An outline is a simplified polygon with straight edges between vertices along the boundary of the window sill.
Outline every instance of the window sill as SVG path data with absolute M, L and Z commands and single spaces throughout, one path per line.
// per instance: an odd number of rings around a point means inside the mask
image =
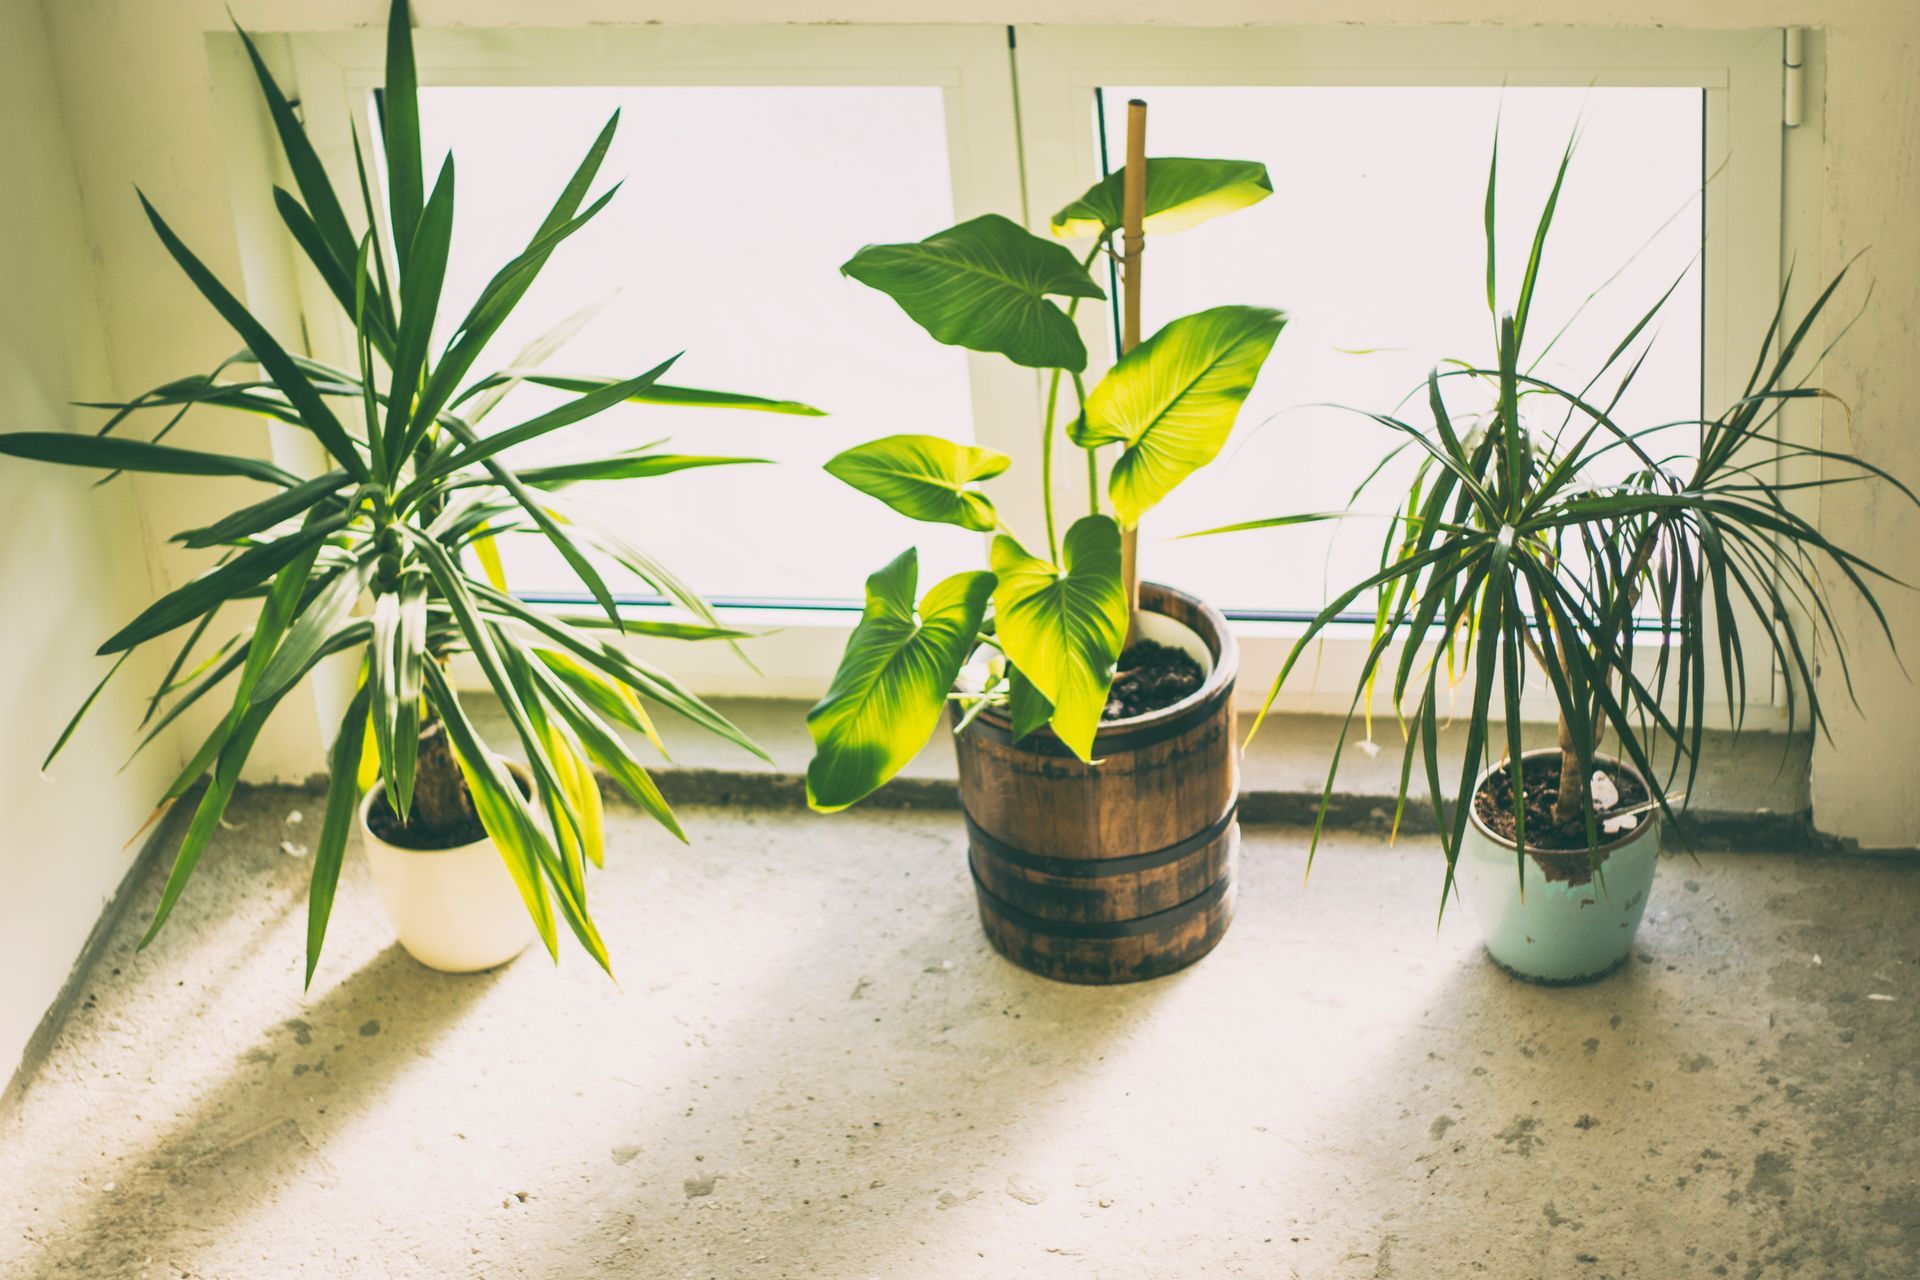
M 1696 848 L 1805 849 L 1814 835 L 1809 796 L 1809 735 L 1708 733 L 1707 760 L 1687 806 L 1686 828 Z M 771 765 L 682 721 L 670 712 L 659 712 L 659 729 L 674 757 L 653 771 L 663 791 L 673 803 L 781 807 L 804 804 L 804 775 L 811 751 L 803 700 L 719 697 L 712 702 L 774 757 Z M 1327 765 L 1341 724 L 1336 716 L 1275 713 L 1242 758 L 1242 819 L 1252 823 L 1311 824 L 1325 786 Z M 1401 758 L 1399 729 L 1390 720 L 1375 724 L 1376 751 L 1362 742 L 1360 725 L 1349 738 L 1327 821 L 1330 827 L 1385 832 L 1392 824 Z M 862 804 L 871 807 L 957 809 L 957 779 L 950 734 L 942 730 L 896 778 Z M 485 691 L 465 694 L 481 733 L 498 745 L 513 736 L 495 700 Z M 1402 833 L 1418 836 L 1435 830 L 1425 785 L 1415 781 L 1401 825 Z M 1447 730 L 1442 776 L 1457 777 L 1463 731 Z M 1550 730 L 1529 728 L 1528 745 L 1550 744 Z M 654 752 L 636 739 L 635 753 L 644 763 Z

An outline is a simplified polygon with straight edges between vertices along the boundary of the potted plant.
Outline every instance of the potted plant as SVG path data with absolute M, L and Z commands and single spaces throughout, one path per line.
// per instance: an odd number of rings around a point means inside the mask
M 913 244 L 867 246 L 842 267 L 845 274 L 885 293 L 935 338 L 1047 373 L 1040 454 L 1045 541 L 1007 529 L 981 484 L 1008 468 L 1006 454 L 925 435 L 895 435 L 850 449 L 828 462 L 827 471 L 908 516 L 992 534 L 987 569 L 955 574 L 918 595 L 916 552 L 909 549 L 868 578 L 865 609 L 827 693 L 807 717 L 816 748 L 807 777 L 809 804 L 824 813 L 846 808 L 882 785 L 926 743 L 952 702 L 962 795 L 980 913 L 990 941 L 1016 963 L 1053 978 L 1094 984 L 1150 978 L 1193 962 L 1217 944 L 1231 918 L 1237 786 L 1233 724 L 1234 642 L 1217 610 L 1173 588 L 1137 581 L 1137 523 L 1168 491 L 1219 453 L 1285 319 L 1277 310 L 1228 305 L 1178 319 L 1139 341 L 1140 279 L 1145 230 L 1174 230 L 1256 202 L 1272 192 L 1264 167 L 1250 162 L 1144 157 L 1144 104 L 1130 105 L 1128 163 L 1051 219 L 1055 236 L 1091 241 L 1080 256 L 995 214 L 972 219 Z M 1090 391 L 1083 386 L 1088 354 L 1073 321 L 1079 302 L 1106 296 L 1090 272 L 1120 239 L 1126 317 L 1120 358 Z M 1060 534 L 1053 509 L 1052 454 L 1061 431 L 1085 452 L 1089 509 Z M 1058 409 L 1063 382 L 1072 385 L 1076 406 L 1063 423 Z M 1102 503 L 1099 451 L 1112 444 L 1111 456 Z
M 217 566 L 156 600 L 99 648 L 117 658 L 102 687 L 138 646 L 186 634 L 148 708 L 147 745 L 189 707 L 216 694 L 231 705 L 164 794 L 162 809 L 210 773 L 143 945 L 163 926 L 220 821 L 248 754 L 272 710 L 319 661 L 357 655 L 361 676 L 331 749 L 331 781 L 312 863 L 306 981 L 317 964 L 349 832 L 359 811 L 372 871 L 404 946 L 425 963 L 455 971 L 486 967 L 517 955 L 534 931 L 557 956 L 556 913 L 603 968 L 609 956 L 589 910 L 586 864 L 601 862 L 601 802 L 592 766 L 606 770 L 647 814 L 684 841 L 680 824 L 618 728 L 656 737 L 643 698 L 762 755 L 740 730 L 665 673 L 624 652 L 606 633 L 733 640 L 703 601 L 651 555 L 572 506 L 560 490 L 579 482 L 644 478 L 735 459 L 687 457 L 643 448 L 549 465 L 515 465 L 513 450 L 625 402 L 694 403 L 811 414 L 805 406 L 662 384 L 672 359 L 631 378 L 571 378 L 538 371 L 558 337 L 534 344 L 506 370 L 470 379 L 475 363 L 553 253 L 615 194 L 587 198 L 618 121 L 609 120 L 523 252 L 497 272 L 436 355 L 432 350 L 454 212 L 455 164 L 449 155 L 429 189 L 423 180 L 411 23 L 406 0 L 394 0 L 389 18 L 384 123 L 390 241 L 379 235 L 363 160 L 354 201 L 337 197 L 294 111 L 245 33 L 241 33 L 298 192 L 273 192 L 288 232 L 354 323 L 358 367 L 340 368 L 289 352 L 140 197 L 163 245 L 243 344 L 210 372 L 181 377 L 120 404 L 97 436 L 28 431 L 0 435 L 0 454 L 105 470 L 248 479 L 266 486 L 267 495 L 175 537 L 188 547 L 218 550 Z M 272 462 L 160 442 L 198 404 L 257 413 L 306 431 L 326 454 L 328 470 L 302 477 Z M 553 614 L 507 592 L 492 539 L 511 532 L 545 537 L 590 590 L 605 616 Z M 521 764 L 509 767 L 476 730 L 447 671 L 451 658 L 470 653 L 511 723 Z M 623 618 L 589 552 L 601 553 L 678 601 L 697 620 L 671 623 Z M 483 416 L 523 380 L 574 394 L 557 407 L 501 430 L 481 431 Z M 203 637 L 257 601 L 257 618 L 206 658 L 197 658 Z M 149 410 L 167 417 L 150 441 L 120 430 Z M 366 230 L 351 230 L 347 208 L 364 216 Z M 228 372 L 257 364 L 258 379 Z
M 1798 381 L 1792 372 L 1844 269 L 1796 322 L 1787 315 L 1785 291 L 1744 392 L 1718 416 L 1679 423 L 1623 422 L 1615 412 L 1645 357 L 1668 288 L 1577 390 L 1539 377 L 1528 343 L 1531 300 L 1572 148 L 1570 143 L 1539 220 L 1513 312 L 1496 316 L 1494 358 L 1433 371 L 1423 390 L 1432 426 L 1424 429 L 1385 412 L 1367 414 L 1420 460 L 1396 499 L 1378 570 L 1337 595 L 1307 626 L 1276 678 L 1261 718 L 1313 640 L 1341 614 L 1373 593 L 1373 636 L 1336 746 L 1313 835 L 1316 846 L 1352 719 L 1377 684 L 1389 690 L 1405 736 L 1395 831 L 1417 768 L 1430 788 L 1447 865 L 1442 906 L 1458 882 L 1495 962 L 1517 976 L 1544 984 L 1579 983 L 1607 974 L 1628 955 L 1654 879 L 1662 814 L 1671 822 L 1701 766 L 1707 694 L 1723 690 L 1736 730 L 1744 719 L 1746 673 L 1772 663 L 1789 676 L 1788 722 L 1827 726 L 1812 666 L 1816 646 L 1847 667 L 1846 646 L 1829 610 L 1829 578 L 1836 574 L 1864 597 L 1892 641 L 1869 580 L 1888 576 L 1832 541 L 1793 507 L 1794 490 L 1866 481 L 1906 486 L 1858 456 L 1794 442 L 1778 431 L 1784 405 L 1831 394 Z M 1543 682 L 1558 711 L 1556 746 L 1524 750 L 1522 691 Z M 1463 717 L 1466 743 L 1454 785 L 1443 779 L 1441 725 Z M 1466 714 L 1443 708 L 1441 677 L 1458 669 L 1471 687 Z M 1659 431 L 1697 429 L 1697 448 L 1657 457 Z M 1751 655 L 1736 610 L 1758 613 L 1769 651 Z M 1489 312 L 1495 308 L 1494 224 L 1489 212 L 1486 245 Z M 1816 463 L 1816 477 L 1788 482 L 1770 463 Z M 1224 532 L 1330 517 L 1292 516 L 1228 526 Z M 1462 408 L 1471 390 L 1484 408 L 1472 416 Z

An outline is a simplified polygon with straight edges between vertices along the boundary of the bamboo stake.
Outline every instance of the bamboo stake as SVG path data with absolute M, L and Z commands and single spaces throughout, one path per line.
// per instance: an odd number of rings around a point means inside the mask
M 1141 275 L 1144 246 L 1143 228 L 1146 184 L 1146 103 L 1136 98 L 1128 102 L 1126 153 L 1123 193 L 1122 257 L 1123 313 L 1121 352 L 1122 356 L 1141 341 Z M 1139 581 L 1137 525 L 1122 528 L 1122 581 L 1128 603 L 1129 618 L 1125 647 L 1138 641 Z

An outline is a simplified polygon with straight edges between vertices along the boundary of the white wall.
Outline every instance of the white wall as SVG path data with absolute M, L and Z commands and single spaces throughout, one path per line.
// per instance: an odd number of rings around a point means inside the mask
M 160 675 L 148 661 L 129 662 L 50 773 L 41 774 L 39 764 L 71 713 L 110 664 L 92 655 L 95 644 L 132 616 L 152 591 L 144 534 L 126 480 L 94 493 L 91 474 L 0 460 L 0 667 L 0 725 L 7 726 L 0 761 L 0 984 L 0 1081 L 6 1080 L 135 852 L 125 846 L 182 760 L 169 738 L 123 774 L 113 771 L 127 753 L 144 686 Z M 0 201 L 0 423 L 8 430 L 87 429 L 86 415 L 67 406 L 70 399 L 102 397 L 112 389 L 78 193 L 40 9 L 35 0 L 0 0 Z
M 1194 24 L 1316 23 L 1585 24 L 1647 27 L 1811 25 L 1827 32 L 1826 159 L 1820 261 L 1800 266 L 1828 273 L 1861 248 L 1873 247 L 1864 268 L 1879 284 L 1870 312 L 1827 366 L 1824 381 L 1853 407 L 1851 435 L 1837 410 L 1825 415 L 1828 438 L 1920 481 L 1920 434 L 1906 424 L 1920 393 L 1916 332 L 1920 317 L 1920 76 L 1920 5 L 1911 0 L 1346 0 L 1186 0 L 1176 7 L 1146 0 L 1010 0 L 970 4 L 859 0 L 420 0 L 420 24 L 498 27 L 658 22 L 926 22 L 1099 23 L 1170 21 Z M 216 269 L 232 278 L 244 268 L 222 154 L 233 133 L 213 109 L 212 77 L 202 33 L 226 27 L 223 0 L 63 0 L 48 7 L 56 62 L 105 291 L 103 308 L 117 386 L 126 391 L 196 366 L 232 345 L 215 320 L 191 298 L 141 222 L 127 183 L 140 182 Z M 1813 793 L 1819 825 L 1869 846 L 1920 846 L 1920 793 L 1901 779 L 1920 755 L 1920 694 L 1871 636 L 1865 610 L 1843 604 L 1842 624 L 1858 636 L 1856 677 L 1872 715 L 1864 724 L 1850 711 L 1833 670 L 1823 679 L 1834 708 L 1834 744 L 1817 750 Z M 1852 490 L 1821 513 L 1827 532 L 1905 577 L 1920 581 L 1920 518 L 1911 508 Z M 385 0 L 233 0 L 239 20 L 258 31 L 332 29 L 381 23 Z M 309 708 L 270 738 L 267 772 L 299 774 L 317 766 L 320 732 Z M 1890 588 L 1887 603 L 1897 632 L 1915 640 L 1909 660 L 1920 664 L 1920 599 Z M 153 518 L 166 529 L 193 516 L 190 499 L 171 491 L 154 495 Z M 209 426 L 236 442 L 263 437 L 258 427 Z M 165 571 L 177 577 L 186 564 L 169 559 Z

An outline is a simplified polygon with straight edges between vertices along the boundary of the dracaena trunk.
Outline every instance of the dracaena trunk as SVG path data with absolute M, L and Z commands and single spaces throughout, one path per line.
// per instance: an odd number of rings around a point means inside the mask
M 476 817 L 473 800 L 455 759 L 443 724 L 435 719 L 422 730 L 417 756 L 415 784 L 409 826 L 436 832 L 454 831 L 470 825 Z
M 1551 816 L 1556 825 L 1570 825 L 1581 820 L 1585 808 L 1586 780 L 1582 775 L 1579 747 L 1563 713 L 1558 721 L 1558 743 L 1561 756 L 1558 789 Z

